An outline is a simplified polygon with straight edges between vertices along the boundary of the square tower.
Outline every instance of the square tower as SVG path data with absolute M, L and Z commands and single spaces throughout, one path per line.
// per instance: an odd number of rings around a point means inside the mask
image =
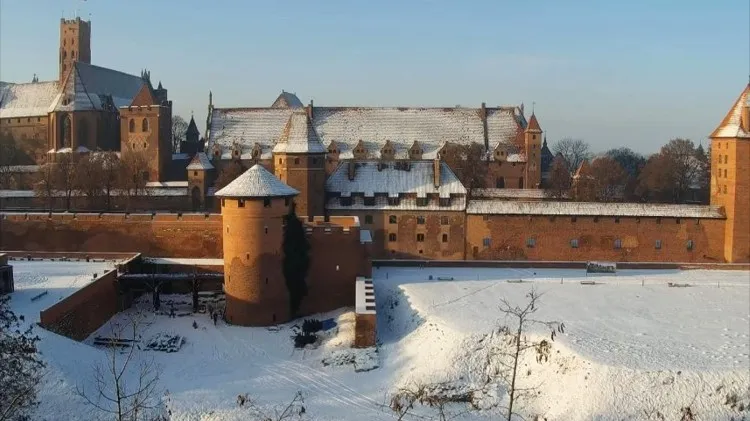
M 84 21 L 78 17 L 74 19 L 61 19 L 60 28 L 59 55 L 59 81 L 62 82 L 67 71 L 71 70 L 73 62 L 78 61 L 91 64 L 91 51 L 90 47 L 91 31 L 91 25 L 90 21 Z
M 724 257 L 727 262 L 750 262 L 750 168 L 748 164 L 750 160 L 750 83 L 742 93 L 720 125 L 711 135 L 711 195 L 710 199 L 711 205 L 723 207 L 726 217 L 724 236 Z

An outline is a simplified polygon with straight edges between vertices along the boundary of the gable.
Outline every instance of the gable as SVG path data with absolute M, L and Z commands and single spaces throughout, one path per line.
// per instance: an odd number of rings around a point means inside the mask
M 139 91 L 134 98 L 130 106 L 139 106 L 156 105 L 151 90 L 148 85 L 144 83 Z

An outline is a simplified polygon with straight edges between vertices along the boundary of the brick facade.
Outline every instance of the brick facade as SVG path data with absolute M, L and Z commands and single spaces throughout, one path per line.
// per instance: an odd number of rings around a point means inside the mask
M 325 154 L 295 154 L 275 153 L 273 160 L 273 169 L 266 167 L 269 171 L 273 171 L 277 178 L 301 193 L 294 199 L 296 206 L 296 212 L 300 215 L 309 215 L 320 216 L 324 215 L 325 189 L 326 174 L 325 169 Z

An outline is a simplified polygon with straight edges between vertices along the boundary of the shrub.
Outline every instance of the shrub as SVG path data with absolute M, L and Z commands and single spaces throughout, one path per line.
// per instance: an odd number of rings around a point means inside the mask
M 302 328 L 302 333 L 314 333 L 322 330 L 323 326 L 322 320 L 314 319 L 307 319 L 303 321 Z
M 313 344 L 317 341 L 318 337 L 313 333 L 300 332 L 293 336 L 295 348 L 303 348 L 309 344 Z

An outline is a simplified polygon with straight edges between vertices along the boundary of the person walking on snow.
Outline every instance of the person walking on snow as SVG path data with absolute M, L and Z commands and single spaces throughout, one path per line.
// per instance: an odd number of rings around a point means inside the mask
M 215 326 L 217 325 L 218 317 L 218 312 L 214 312 L 212 315 L 213 321 Z
M 174 305 L 172 304 L 170 304 L 170 312 L 169 317 L 172 318 L 176 318 Z

